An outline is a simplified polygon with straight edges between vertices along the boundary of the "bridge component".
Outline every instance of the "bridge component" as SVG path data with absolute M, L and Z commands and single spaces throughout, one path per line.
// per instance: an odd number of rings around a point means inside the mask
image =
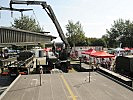
M 56 37 L 46 34 L 39 33 L 27 31 L 18 29 L 11 28 L 5 27 L 0 27 L 0 47 L 4 47 L 4 46 L 8 47 L 14 45 L 19 46 L 34 45 L 38 45 L 38 43 L 47 44 L 51 43 L 51 40 L 55 39 Z

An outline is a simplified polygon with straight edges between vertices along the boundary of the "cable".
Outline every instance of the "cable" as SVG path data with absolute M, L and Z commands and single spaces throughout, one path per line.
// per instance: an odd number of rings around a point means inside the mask
M 11 16 L 13 19 L 13 11 L 11 11 Z
M 0 20 L 1 18 L 1 11 L 0 12 Z M 1 10 L 1 5 L 0 4 L 0 8 Z
M 34 15 L 37 22 L 40 27 L 40 24 L 38 20 L 34 11 L 33 9 L 33 15 Z
M 0 12 L 0 20 L 1 18 L 1 10 Z

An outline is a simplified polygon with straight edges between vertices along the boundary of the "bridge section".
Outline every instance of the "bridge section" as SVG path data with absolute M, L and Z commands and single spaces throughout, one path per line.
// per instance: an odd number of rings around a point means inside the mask
M 52 40 L 56 38 L 56 37 L 44 33 L 39 33 L 27 31 L 18 29 L 11 28 L 5 27 L 0 27 L 0 46 L 3 45 L 17 45 L 19 46 L 27 44 L 26 45 L 41 43 L 46 43 L 44 44 L 49 43 L 52 41 Z

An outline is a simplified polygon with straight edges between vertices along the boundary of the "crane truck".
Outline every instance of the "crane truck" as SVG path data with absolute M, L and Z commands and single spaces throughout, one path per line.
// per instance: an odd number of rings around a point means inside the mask
M 53 11 L 51 6 L 49 5 L 44 1 L 24 1 L 18 0 L 20 1 L 16 0 L 11 0 L 10 3 L 10 9 L 16 9 L 12 7 L 14 6 L 12 5 L 16 4 L 20 4 L 33 5 L 41 5 L 42 7 L 46 12 L 51 19 L 54 24 L 61 39 L 65 45 L 65 50 L 64 48 L 59 56 L 59 58 L 61 63 L 60 65 L 64 67 L 60 67 L 62 71 L 63 70 L 65 72 L 67 72 L 68 66 L 70 62 L 68 59 L 68 57 L 70 53 L 70 46 L 66 38 L 65 37 L 65 36 L 61 27 L 54 13 L 54 11 Z M 54 59 L 53 62 L 51 62 L 53 58 L 55 58 L 56 57 L 51 57 L 51 56 L 47 59 L 49 59 L 48 62 L 49 64 L 53 64 L 54 61 L 54 64 L 56 60 Z

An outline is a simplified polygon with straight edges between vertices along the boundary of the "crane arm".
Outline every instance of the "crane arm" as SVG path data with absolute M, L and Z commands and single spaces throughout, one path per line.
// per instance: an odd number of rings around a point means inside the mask
M 12 4 L 21 4 L 34 5 L 41 5 L 45 11 L 46 11 L 48 15 L 51 19 L 55 26 L 58 32 L 61 39 L 65 44 L 65 46 L 69 53 L 70 51 L 70 46 L 66 38 L 65 37 L 65 36 L 61 27 L 52 9 L 50 5 L 46 5 L 48 4 L 44 1 L 21 1 L 11 0 L 10 3 L 10 8 L 14 8 L 12 6 Z
M 19 9 L 11 8 L 13 9 L 5 7 L 0 7 L 0 10 L 4 10 L 17 11 L 21 12 L 25 11 L 34 10 L 32 9 Z

